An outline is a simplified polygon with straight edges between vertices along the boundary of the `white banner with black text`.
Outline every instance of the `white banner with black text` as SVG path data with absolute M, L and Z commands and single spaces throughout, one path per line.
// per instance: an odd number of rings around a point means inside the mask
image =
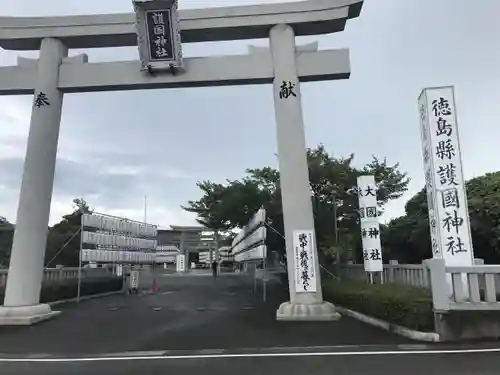
M 377 190 L 375 180 L 373 175 L 363 175 L 358 177 L 357 182 L 357 192 L 359 204 L 359 212 L 361 232 L 363 252 L 364 267 L 366 272 L 383 272 L 383 267 L 382 248 L 380 238 L 380 231 L 378 215 Z
M 315 255 L 314 230 L 293 230 L 293 237 L 294 258 L 295 272 L 294 276 L 295 280 L 295 289 L 296 293 L 312 292 L 316 292 L 316 282 L 317 284 L 316 275 L 318 270 L 315 269 Z
M 454 87 L 425 88 L 418 99 L 424 165 L 432 249 L 434 257 L 445 259 L 446 264 L 451 266 L 472 265 L 474 257 L 470 229 L 468 207 L 463 174 L 455 102 Z

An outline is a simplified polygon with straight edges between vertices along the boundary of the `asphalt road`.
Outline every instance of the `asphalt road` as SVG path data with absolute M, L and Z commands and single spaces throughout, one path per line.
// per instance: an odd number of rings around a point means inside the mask
M 333 375 L 402 375 L 498 375 L 500 368 L 500 353 L 421 354 L 369 354 L 362 351 L 357 354 L 327 355 L 325 353 L 306 355 L 301 351 L 293 356 L 284 356 L 229 358 L 129 359 L 82 362 L 72 361 L 54 363 L 48 362 L 0 363 L 1 374 L 30 375 L 70 375 L 105 374 L 109 375 L 120 374 L 128 375 L 137 374 L 173 374 L 194 375 L 205 374 L 232 375 L 236 373 L 240 375 Z
M 158 277 L 159 293 L 110 297 L 61 306 L 63 313 L 60 317 L 32 327 L 0 328 L 0 374 L 7 374 L 105 374 L 169 373 L 198 374 L 202 372 L 209 374 L 288 374 L 372 374 L 397 375 L 496 374 L 500 373 L 500 351 L 471 353 L 468 346 L 421 345 L 346 317 L 337 322 L 319 323 L 277 322 L 275 318 L 276 308 L 287 296 L 279 285 L 269 286 L 267 302 L 263 302 L 261 291 L 254 293 L 252 281 L 236 275 L 221 276 L 216 282 L 209 276 L 164 276 Z M 497 347 L 495 342 L 481 346 L 485 351 Z M 444 354 L 441 350 L 467 350 Z

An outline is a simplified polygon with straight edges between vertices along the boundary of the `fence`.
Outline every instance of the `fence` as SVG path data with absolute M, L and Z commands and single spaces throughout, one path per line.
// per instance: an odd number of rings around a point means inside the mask
M 427 288 L 430 288 L 430 279 L 428 275 L 428 272 L 423 264 L 399 264 L 396 260 L 391 260 L 389 264 L 385 264 L 383 268 L 383 282 L 394 283 L 404 285 Z M 360 264 L 343 264 L 339 266 L 340 277 L 345 279 L 362 280 L 367 280 L 367 274 L 364 269 L 364 265 Z
M 431 259 L 425 261 L 425 265 L 429 268 L 432 285 L 433 304 L 436 311 L 446 311 L 455 310 L 457 311 L 500 310 L 500 299 L 498 294 L 500 283 L 500 265 L 494 265 L 475 264 L 474 266 L 446 266 L 443 259 Z
M 73 267 L 71 268 L 58 268 L 44 269 L 43 278 L 43 282 L 62 282 L 70 280 L 78 280 L 78 267 Z M 113 275 L 112 270 L 104 268 L 82 268 L 82 279 L 109 276 Z M 6 285 L 8 273 L 8 269 L 0 269 L 0 288 L 4 288 Z

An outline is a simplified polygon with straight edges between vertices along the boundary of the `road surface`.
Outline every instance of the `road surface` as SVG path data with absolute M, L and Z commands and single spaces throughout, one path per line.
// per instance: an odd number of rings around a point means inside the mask
M 120 295 L 87 301 L 79 305 L 69 304 L 60 307 L 63 313 L 60 317 L 32 327 L 0 328 L 0 374 L 54 374 L 76 375 L 104 373 L 111 374 L 166 373 L 235 375 L 260 374 L 264 375 L 377 374 L 392 375 L 498 374 L 500 370 L 500 350 L 496 350 L 497 343 L 484 343 L 478 352 L 471 352 L 477 345 L 452 346 L 440 344 L 422 345 L 346 317 L 337 322 L 322 323 L 302 322 L 277 322 L 275 318 L 276 308 L 286 297 L 282 287 L 274 285 L 269 288 L 267 301 L 263 303 L 260 284 L 258 293 L 253 293 L 253 281 L 237 275 L 223 275 L 215 281 L 208 274 L 192 276 L 165 275 L 158 278 L 159 293 L 125 296 Z

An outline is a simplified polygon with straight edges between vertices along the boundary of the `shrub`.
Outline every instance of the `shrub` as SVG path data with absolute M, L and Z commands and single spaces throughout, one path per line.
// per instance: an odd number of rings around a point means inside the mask
M 58 282 L 53 282 L 43 283 L 40 298 L 40 303 L 45 303 L 68 299 L 74 298 L 77 296 L 78 286 L 77 280 L 70 280 L 72 281 Z M 81 296 L 91 295 L 115 291 L 121 290 L 123 286 L 123 281 L 121 277 L 94 278 L 82 280 L 81 287 Z M 0 304 L 3 304 L 4 296 L 4 290 L 0 290 Z
M 431 292 L 425 289 L 394 284 L 369 284 L 364 282 L 354 281 L 349 281 L 329 280 L 324 283 L 323 290 L 325 299 L 344 307 L 399 325 L 412 329 L 423 331 L 434 331 L 434 318 Z

